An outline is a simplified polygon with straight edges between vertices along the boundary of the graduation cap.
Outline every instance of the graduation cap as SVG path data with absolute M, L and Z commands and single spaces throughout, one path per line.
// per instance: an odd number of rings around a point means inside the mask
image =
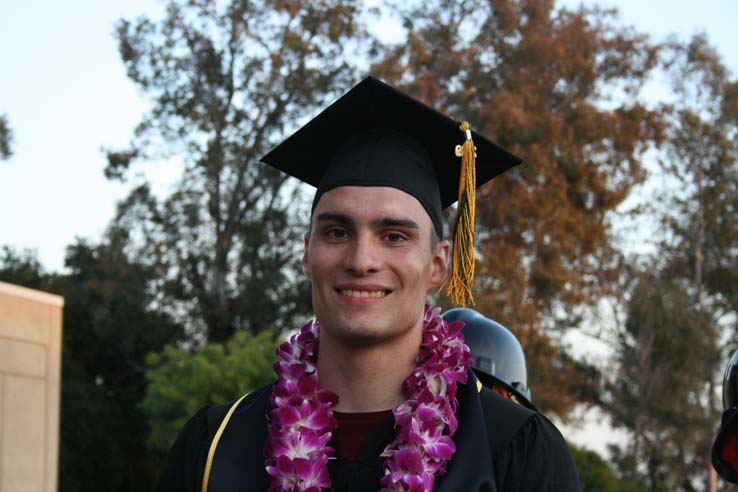
M 518 163 L 522 160 L 470 129 L 468 123 L 456 121 L 373 77 L 367 77 L 318 115 L 262 158 L 263 162 L 317 188 L 312 207 L 313 211 L 323 193 L 339 186 L 384 186 L 397 188 L 417 198 L 431 218 L 438 237 L 443 237 L 442 210 L 459 200 L 459 206 L 453 229 L 454 245 L 452 271 L 447 283 L 447 290 L 456 304 L 473 303 L 471 292 L 474 272 L 473 234 L 475 189 Z

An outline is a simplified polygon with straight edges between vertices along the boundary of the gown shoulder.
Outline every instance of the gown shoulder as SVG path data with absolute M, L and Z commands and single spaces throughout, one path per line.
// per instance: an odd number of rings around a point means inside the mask
M 194 414 L 181 430 L 171 449 L 162 469 L 158 485 L 157 492 L 200 492 L 205 464 L 212 439 L 228 411 L 237 400 L 217 405 L 204 406 Z M 239 404 L 237 412 L 245 411 L 265 398 L 266 392 L 272 385 L 268 384 L 253 391 Z
M 160 477 L 157 492 L 199 492 L 197 484 L 201 480 L 203 468 L 209 445 L 208 432 L 208 410 L 212 407 L 206 406 L 198 410 L 182 429 L 174 443 L 164 464 Z
M 480 395 L 482 401 L 490 439 L 496 478 L 499 491 L 510 492 L 543 492 L 547 491 L 578 492 L 581 488 L 576 467 L 566 441 L 556 427 L 543 415 L 504 398 L 490 391 L 483 391 Z

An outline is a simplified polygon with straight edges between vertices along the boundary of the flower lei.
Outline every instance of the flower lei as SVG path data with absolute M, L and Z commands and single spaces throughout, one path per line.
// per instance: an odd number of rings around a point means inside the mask
M 387 446 L 381 455 L 385 460 L 385 474 L 381 481 L 384 491 L 433 491 L 435 475 L 445 474 L 447 462 L 456 451 L 452 438 L 458 425 L 455 415 L 458 408 L 457 383 L 466 383 L 470 353 L 461 333 L 462 322 L 445 323 L 440 315 L 440 310 L 426 306 L 423 324 L 423 337 L 415 369 L 403 383 L 402 390 L 405 402 L 393 410 L 397 431 L 395 440 Z M 334 456 L 335 450 L 327 445 L 337 424 L 330 408 L 338 402 L 337 395 L 318 386 L 317 361 L 320 327 L 318 321 L 311 321 L 276 350 L 278 360 L 273 367 L 279 378 L 269 397 L 273 407 L 269 416 L 268 438 L 264 450 L 266 470 L 270 477 L 270 492 L 317 492 L 332 487 L 327 468 L 328 459 Z

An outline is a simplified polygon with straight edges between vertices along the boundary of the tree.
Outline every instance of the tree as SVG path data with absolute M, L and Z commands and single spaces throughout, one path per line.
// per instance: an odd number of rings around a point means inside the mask
M 738 133 L 738 105 L 736 101 L 736 85 L 704 35 L 697 35 L 685 43 L 673 37 L 660 49 L 661 80 L 669 93 L 661 106 L 664 128 L 657 179 L 665 185 L 649 201 L 647 209 L 662 227 L 656 237 L 656 253 L 645 258 L 634 258 L 630 269 L 623 270 L 620 300 L 626 313 L 614 340 L 615 359 L 605 379 L 602 404 L 616 425 L 630 432 L 626 444 L 613 447 L 613 460 L 622 474 L 645 485 L 648 490 L 715 490 L 716 481 L 709 457 L 712 436 L 719 415 L 717 390 L 725 347 L 720 346 L 721 339 L 730 339 L 729 326 L 735 318 L 734 283 L 737 270 L 738 228 L 735 217 L 738 176 L 736 137 Z
M 661 164 L 664 181 L 670 184 L 659 195 L 663 205 L 658 211 L 663 228 L 658 254 L 650 263 L 651 271 L 657 272 L 664 292 L 677 289 L 681 292 L 675 315 L 692 320 L 698 333 L 691 337 L 696 346 L 686 345 L 682 350 L 698 358 L 697 364 L 684 361 L 689 369 L 690 385 L 685 387 L 680 380 L 684 372 L 670 366 L 663 374 L 645 374 L 646 383 L 682 388 L 680 401 L 669 401 L 666 394 L 658 396 L 663 404 L 670 405 L 670 413 L 662 409 L 657 413 L 639 404 L 628 410 L 643 412 L 637 419 L 628 419 L 622 424 L 634 433 L 632 441 L 620 454 L 630 472 L 647 475 L 652 491 L 671 483 L 685 490 L 698 490 L 702 478 L 706 489 L 715 490 L 716 480 L 709 457 L 713 425 L 718 420 L 721 361 L 733 347 L 719 346 L 719 340 L 735 338 L 737 308 L 735 283 L 738 278 L 738 223 L 735 219 L 738 205 L 738 109 L 735 80 L 731 79 L 721 60 L 704 35 L 696 35 L 686 43 L 673 38 L 662 52 L 666 80 L 671 86 L 671 99 L 663 105 L 666 128 Z M 654 419 L 652 426 L 660 430 L 659 436 L 642 435 L 642 429 L 649 418 Z M 649 330 L 658 330 L 659 320 L 644 318 Z M 663 350 L 677 350 L 674 346 L 655 337 Z M 636 467 L 639 459 L 648 463 L 647 469 Z M 671 411 L 690 418 L 676 419 Z M 667 361 L 650 361 L 666 367 Z M 661 378 L 654 384 L 652 378 Z
M 308 310 L 307 282 L 302 280 L 297 249 L 303 231 L 299 189 L 282 174 L 257 162 L 293 122 L 309 114 L 337 89 L 346 87 L 353 75 L 347 47 L 363 33 L 357 23 L 360 3 L 352 0 L 327 0 L 307 3 L 275 0 L 215 2 L 204 1 L 168 2 L 165 17 L 158 23 L 145 18 L 119 21 L 116 30 L 120 53 L 129 77 L 149 99 L 152 108 L 137 127 L 130 149 L 109 152 L 106 173 L 111 178 L 124 178 L 132 161 L 161 156 L 179 156 L 185 161 L 182 178 L 175 190 L 161 204 L 145 185 L 134 189 L 115 220 L 133 228 L 139 247 L 134 256 L 157 266 L 163 279 L 156 285 L 162 305 L 188 325 L 190 333 L 214 342 L 224 342 L 238 329 L 279 331 Z
M 597 382 L 581 372 L 545 330 L 561 330 L 578 324 L 581 308 L 595 304 L 613 285 L 619 267 L 610 228 L 613 211 L 646 176 L 640 161 L 644 151 L 663 136 L 659 114 L 636 101 L 638 92 L 657 60 L 657 49 L 645 36 L 617 25 L 615 12 L 583 9 L 575 12 L 554 8 L 552 1 L 495 0 L 487 2 L 438 0 L 395 9 L 406 27 L 406 39 L 396 45 L 381 47 L 375 70 L 387 80 L 446 113 L 468 120 L 473 128 L 523 157 L 527 163 L 499 177 L 482 189 L 477 204 L 478 255 L 479 259 L 476 285 L 478 309 L 513 329 L 521 340 L 530 361 L 531 386 L 535 395 L 573 393 L 584 379 L 593 389 Z M 566 417 L 574 402 L 555 397 L 535 398 L 540 407 Z M 566 373 L 556 381 L 549 377 Z
M 646 489 L 631 481 L 619 478 L 609 464 L 596 452 L 572 446 L 570 448 L 578 471 L 582 488 L 582 492 L 645 492 Z
M 145 443 L 148 432 L 147 418 L 137 407 L 146 392 L 145 357 L 149 352 L 158 350 L 181 333 L 180 328 L 167 316 L 151 309 L 155 296 L 146 287 L 155 273 L 148 267 L 129 263 L 121 245 L 114 240 L 94 247 L 81 241 L 69 247 L 65 265 L 72 271 L 64 280 L 62 291 L 65 298 L 65 330 L 63 354 L 62 415 L 60 483 L 63 491 L 86 490 L 92 482 L 107 490 L 147 489 L 155 482 L 159 463 L 146 450 Z
M 167 453 L 179 432 L 190 417 L 202 406 L 218 404 L 235 399 L 274 379 L 273 364 L 276 360 L 275 351 L 278 343 L 270 331 L 264 331 L 254 337 L 246 332 L 238 332 L 226 344 L 210 343 L 194 353 L 169 345 L 159 354 L 151 354 L 147 360 L 148 391 L 140 407 L 151 417 L 151 433 L 147 444 L 156 452 Z
M 720 58 L 703 35 L 697 35 L 686 43 L 672 42 L 666 60 L 675 100 L 667 106 L 668 130 L 662 167 L 674 184 L 664 194 L 665 206 L 662 217 L 666 233 L 663 242 L 663 266 L 670 276 L 687 281 L 693 302 L 710 315 L 715 325 L 730 316 L 738 316 L 738 223 L 735 219 L 738 208 L 738 81 L 731 79 Z M 738 334 L 738 324 L 733 332 Z
M 13 134 L 6 114 L 0 114 L 0 160 L 5 160 L 10 158 L 13 153 L 12 147 L 13 141 Z
M 44 290 L 48 290 L 48 274 L 45 273 L 34 251 L 29 250 L 18 252 L 9 246 L 5 245 L 0 250 L 0 280 L 6 282 L 37 289 Z
M 613 448 L 616 463 L 624 477 L 642 484 L 650 491 L 682 490 L 689 491 L 701 490 L 697 484 L 704 473 L 713 427 L 719 416 L 705 402 L 712 397 L 707 390 L 717 349 L 716 330 L 710 319 L 692 300 L 681 282 L 672 278 L 651 274 L 640 274 L 630 294 L 627 306 L 627 317 L 615 347 L 616 354 L 611 375 L 606 382 L 603 404 L 612 418 L 613 426 L 630 430 L 631 437 L 625 445 Z
M 178 338 L 182 330 L 165 315 L 153 311 L 154 295 L 146 288 L 155 273 L 150 268 L 128 262 L 119 238 L 110 238 L 95 246 L 79 240 L 68 248 L 65 264 L 71 273 L 62 275 L 44 273 L 32 252 L 19 254 L 6 247 L 0 261 L 0 280 L 47 291 L 63 296 L 65 300 L 62 358 L 61 411 L 59 481 L 61 492 L 87 491 L 92 483 L 104 490 L 149 490 L 156 479 L 160 463 L 157 456 L 147 452 L 148 423 L 146 417 L 138 408 L 146 390 L 145 357 L 150 351 L 158 351 L 169 341 Z

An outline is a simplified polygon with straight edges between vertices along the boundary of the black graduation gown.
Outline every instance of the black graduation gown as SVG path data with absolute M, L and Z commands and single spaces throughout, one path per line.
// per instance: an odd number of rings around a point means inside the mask
M 475 376 L 470 371 L 468 384 L 459 386 L 458 428 L 454 438 L 457 450 L 447 465 L 447 473 L 436 479 L 435 492 L 477 491 L 482 492 L 575 492 L 581 489 L 572 456 L 561 434 L 544 416 L 508 400 L 485 388 L 478 393 Z M 270 409 L 269 398 L 271 384 L 257 390 L 244 399 L 234 413 L 221 438 L 214 456 L 209 484 L 209 492 L 265 492 L 268 488 L 268 476 L 265 471 L 262 452 L 267 435 L 266 416 Z M 232 403 L 202 409 L 186 424 L 176 441 L 165 464 L 159 484 L 159 492 L 200 492 L 206 458 L 211 440 Z M 331 462 L 329 470 L 335 492 L 374 492 L 379 490 L 383 464 L 379 454 L 394 437 L 393 420 L 389 419 L 374 431 L 360 449 L 356 462 L 349 473 L 340 458 Z

